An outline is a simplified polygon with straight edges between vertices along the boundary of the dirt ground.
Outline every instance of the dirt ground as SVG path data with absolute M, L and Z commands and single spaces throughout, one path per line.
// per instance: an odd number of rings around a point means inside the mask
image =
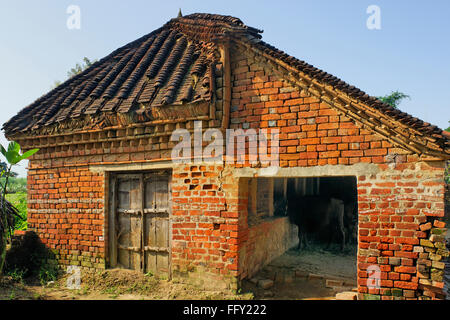
M 346 252 L 342 253 L 334 251 L 326 251 L 316 247 L 300 252 L 292 249 L 274 260 L 257 274 L 243 284 L 244 292 L 249 291 L 253 293 L 256 299 L 281 299 L 285 300 L 300 299 L 335 299 L 336 293 L 347 291 L 354 291 L 356 287 L 356 248 L 349 248 Z M 261 288 L 260 280 L 273 280 L 273 285 L 266 289 Z
M 175 299 L 190 300 L 207 300 L 211 299 L 216 300 L 244 300 L 253 299 L 252 294 L 237 294 L 225 293 L 218 291 L 206 291 L 190 285 L 160 279 L 131 270 L 113 269 L 100 272 L 83 273 L 80 288 L 76 289 L 67 289 L 67 276 L 63 276 L 57 281 L 43 286 L 33 279 L 26 279 L 21 282 L 14 281 L 9 277 L 0 278 L 0 300 L 112 300 L 171 300 Z
M 175 299 L 198 300 L 239 300 L 262 299 L 334 299 L 335 293 L 344 290 L 350 291 L 356 284 L 356 257 L 349 253 L 345 254 L 313 250 L 299 252 L 295 250 L 291 250 L 274 260 L 250 280 L 244 281 L 242 288 L 238 294 L 226 293 L 218 291 L 207 291 L 194 286 L 161 279 L 130 270 L 123 270 L 115 269 L 98 272 L 83 273 L 80 289 L 67 289 L 67 276 L 63 276 L 57 281 L 43 286 L 33 279 L 26 279 L 22 281 L 14 281 L 9 277 L 0 278 L 0 300 L 108 300 L 112 299 L 123 300 L 152 300 L 159 299 L 168 300 Z M 330 288 L 326 286 L 326 279 L 336 279 L 342 282 L 342 286 Z M 272 280 L 273 284 L 270 288 L 264 289 L 258 284 L 258 280 Z

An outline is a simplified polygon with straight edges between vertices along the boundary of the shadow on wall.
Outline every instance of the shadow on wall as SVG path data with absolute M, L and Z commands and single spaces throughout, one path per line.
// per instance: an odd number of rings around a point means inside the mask
M 4 274 L 16 275 L 20 275 L 21 278 L 38 278 L 42 284 L 49 281 L 56 280 L 58 269 L 56 262 L 56 257 L 53 252 L 46 247 L 41 241 L 36 233 L 31 231 L 27 231 L 25 232 L 18 232 L 13 236 L 11 246 L 7 252 L 4 270 Z

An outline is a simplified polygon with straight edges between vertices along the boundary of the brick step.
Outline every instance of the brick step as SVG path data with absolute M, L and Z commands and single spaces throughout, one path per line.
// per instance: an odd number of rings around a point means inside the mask
M 338 300 L 357 300 L 357 293 L 353 291 L 348 291 L 344 292 L 341 292 L 337 294 L 335 299 Z

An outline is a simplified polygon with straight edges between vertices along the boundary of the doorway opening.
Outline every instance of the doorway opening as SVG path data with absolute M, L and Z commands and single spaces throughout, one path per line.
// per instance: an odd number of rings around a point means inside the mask
M 250 233 L 255 239 L 252 245 L 252 257 L 246 258 L 251 265 L 247 270 L 249 285 L 254 287 L 252 291 L 260 298 L 273 294 L 274 298 L 291 299 L 334 297 L 337 293 L 352 292 L 356 295 L 357 264 L 358 213 L 356 176 L 340 176 L 336 177 L 296 177 L 274 178 L 249 178 L 248 220 Z M 275 284 L 269 289 L 263 289 L 258 286 L 259 280 L 272 280 Z M 258 225 L 264 225 L 263 232 L 258 232 Z M 273 253 L 260 254 L 264 250 L 269 250 Z M 300 236 L 304 242 L 299 249 Z M 289 230 L 285 226 L 286 220 L 290 226 Z M 268 227 L 268 218 L 272 221 Z

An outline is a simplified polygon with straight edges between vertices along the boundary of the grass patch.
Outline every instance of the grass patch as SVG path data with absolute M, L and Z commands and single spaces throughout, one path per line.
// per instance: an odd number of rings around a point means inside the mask
M 59 271 L 56 266 L 52 265 L 44 264 L 42 264 L 39 270 L 38 277 L 41 284 L 41 285 L 45 285 L 49 282 L 52 281 L 56 281 L 58 277 Z
M 28 270 L 15 268 L 12 270 L 10 270 L 6 272 L 6 276 L 7 275 L 11 277 L 13 281 L 23 283 L 24 281 L 25 276 Z

